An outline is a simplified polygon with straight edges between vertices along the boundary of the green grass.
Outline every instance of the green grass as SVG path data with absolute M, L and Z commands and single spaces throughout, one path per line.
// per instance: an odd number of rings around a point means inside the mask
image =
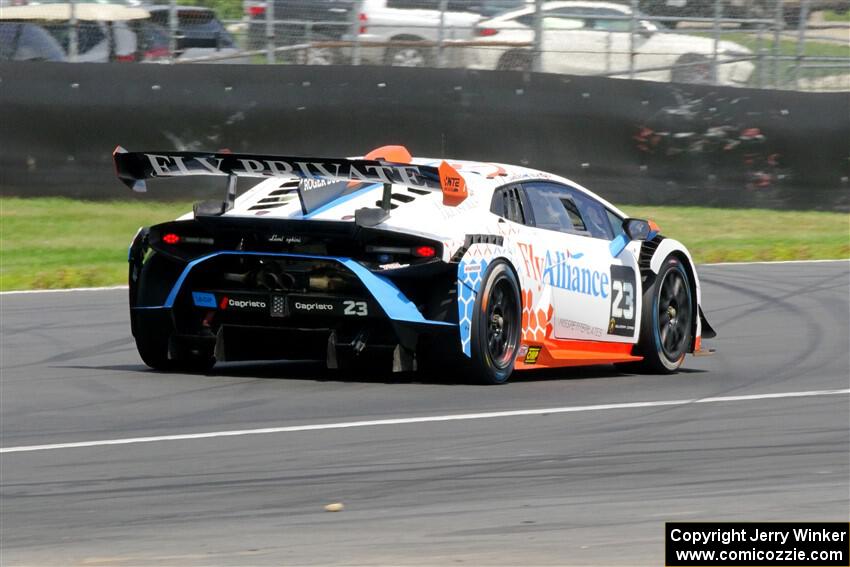
M 175 218 L 191 208 L 188 203 L 134 202 L 90 202 L 56 198 L 0 198 L 0 290 L 58 288 L 123 284 L 127 274 L 126 254 L 129 242 L 138 227 Z M 844 213 L 716 209 L 692 207 L 654 207 L 628 206 L 623 209 L 634 217 L 650 218 L 658 222 L 665 234 L 687 244 L 697 262 L 842 258 L 850 257 L 850 215 Z
M 633 217 L 654 219 L 659 225 L 664 235 L 683 241 L 698 263 L 723 262 L 850 258 L 850 214 L 826 212 L 775 211 L 756 209 L 724 209 L 693 207 L 660 207 L 626 206 L 622 209 Z
M 762 86 L 773 84 L 774 76 L 773 45 L 773 33 L 769 31 L 764 32 L 760 44 L 755 33 L 751 31 L 723 33 L 721 39 L 725 41 L 732 41 L 750 49 L 754 54 L 763 53 L 764 59 L 753 61 L 757 67 L 750 78 L 748 86 L 757 87 L 760 73 Z M 847 69 L 850 64 L 850 43 L 842 42 L 806 41 L 804 45 L 803 55 L 807 57 L 840 57 L 848 59 L 842 64 L 837 62 L 835 67 L 812 69 L 800 69 L 799 78 L 804 79 L 811 79 L 826 76 L 847 73 Z M 796 61 L 791 60 L 782 60 L 777 62 L 779 81 L 784 84 L 791 78 Z M 797 56 L 797 41 L 790 39 L 780 39 L 779 44 L 779 54 L 783 56 Z M 706 37 L 714 37 L 709 33 L 700 33 Z M 824 62 L 811 61 L 812 65 Z
M 840 13 L 833 11 L 826 11 L 824 14 L 824 20 L 828 22 L 850 22 L 850 11 L 846 11 L 842 13 Z
M 125 283 L 127 275 L 126 253 L 129 243 L 139 226 L 172 219 L 192 208 L 188 203 L 130 202 L 89 202 L 58 198 L 0 198 L 0 290 L 58 288 L 110 285 Z

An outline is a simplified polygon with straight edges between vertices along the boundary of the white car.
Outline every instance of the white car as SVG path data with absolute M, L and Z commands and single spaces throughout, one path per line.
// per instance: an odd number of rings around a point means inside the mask
M 751 51 L 735 42 L 719 41 L 717 65 L 714 70 L 714 40 L 710 38 L 669 32 L 646 20 L 637 20 L 635 34 L 630 33 L 631 8 L 615 3 L 566 1 L 562 2 L 546 2 L 543 6 L 540 70 L 544 72 L 583 75 L 600 75 L 628 78 L 633 36 L 635 78 L 643 80 L 745 85 L 754 70 Z M 531 68 L 534 33 L 535 7 L 529 7 L 506 13 L 480 23 L 476 29 L 476 39 L 485 45 L 465 50 L 469 67 L 480 69 L 525 70 Z
M 220 360 L 325 359 L 329 368 L 343 368 L 359 359 L 383 360 L 397 371 L 412 371 L 429 364 L 436 368 L 468 368 L 466 375 L 488 384 L 502 383 L 516 370 L 622 363 L 657 373 L 676 372 L 689 352 L 702 352 L 701 340 L 715 335 L 703 315 L 697 270 L 684 244 L 662 236 L 653 222 L 632 218 L 590 191 L 562 177 L 522 167 L 482 162 L 415 158 L 402 146 L 385 146 L 359 159 L 161 151 L 134 154 L 117 147 L 113 157 L 119 179 L 135 191 L 145 191 L 145 179 L 200 175 L 222 176 L 223 200 L 202 202 L 180 219 L 140 229 L 130 245 L 130 323 L 141 359 L 152 368 L 204 371 Z M 235 190 L 238 176 L 264 179 L 238 198 Z
M 448 46 L 453 41 L 470 39 L 475 26 L 482 18 L 481 14 L 459 10 L 458 2 L 452 2 L 448 10 L 441 14 L 438 1 L 416 0 L 363 0 L 359 16 L 357 41 L 365 44 L 359 51 L 360 62 L 366 64 L 386 65 L 410 67 L 459 66 L 462 55 L 460 48 L 444 47 L 442 61 L 436 44 L 440 39 L 441 21 L 444 31 L 443 39 Z

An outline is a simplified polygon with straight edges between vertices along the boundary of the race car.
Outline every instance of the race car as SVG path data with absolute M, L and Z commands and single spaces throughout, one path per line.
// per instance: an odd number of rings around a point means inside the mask
M 670 374 L 681 366 L 687 353 L 700 353 L 702 339 L 715 336 L 702 311 L 699 279 L 689 252 L 679 241 L 663 237 L 654 222 L 631 218 L 592 192 L 563 177 L 523 167 L 472 161 L 414 158 L 404 146 L 384 146 L 356 159 L 162 151 L 130 153 L 118 146 L 113 155 L 117 177 L 135 191 L 146 191 L 146 180 L 201 175 L 225 177 L 224 199 L 200 202 L 177 220 L 139 229 L 129 249 L 129 290 L 132 333 L 143 362 L 157 370 L 207 371 L 219 360 L 320 359 L 331 369 L 384 360 L 395 371 L 449 367 L 486 384 L 502 384 L 517 370 L 619 363 L 631 369 Z M 237 197 L 238 177 L 264 179 Z

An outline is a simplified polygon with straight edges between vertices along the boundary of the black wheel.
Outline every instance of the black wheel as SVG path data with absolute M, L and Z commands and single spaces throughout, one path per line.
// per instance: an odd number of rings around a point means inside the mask
M 505 262 L 495 261 L 486 272 L 474 305 L 471 340 L 472 370 L 477 381 L 486 384 L 503 384 L 510 376 L 513 371 L 519 343 L 521 322 L 521 302 L 518 282 L 513 272 Z
M 711 84 L 713 76 L 711 60 L 704 55 L 691 53 L 687 53 L 678 58 L 671 72 L 671 81 L 677 83 L 704 84 Z
M 181 267 L 166 259 L 155 254 L 142 266 L 137 262 L 130 263 L 130 293 L 135 295 L 130 297 L 130 309 L 131 328 L 139 354 L 145 364 L 153 369 L 167 371 L 205 372 L 215 364 L 214 345 L 199 344 L 195 345 L 183 344 L 172 340 L 173 326 L 169 315 L 158 310 L 146 310 L 136 311 L 131 308 L 137 306 L 149 307 L 163 304 L 173 283 L 179 275 Z
M 685 355 L 691 344 L 694 316 L 696 312 L 687 271 L 681 260 L 674 256 L 668 256 L 651 285 L 645 286 L 639 347 L 644 359 L 640 365 L 642 369 L 658 373 L 673 373 L 682 365 Z
M 410 46 L 404 46 L 394 47 L 387 49 L 384 60 L 386 65 L 398 67 L 428 67 L 432 66 L 432 54 L 429 48 L 412 45 Z M 391 41 L 422 41 L 422 38 L 411 36 L 400 36 L 391 39 Z
M 497 65 L 497 70 L 514 71 L 530 71 L 532 67 L 532 61 L 531 54 L 523 51 L 509 51 L 501 57 Z
M 339 64 L 341 59 L 339 51 L 337 48 L 325 46 L 313 47 L 307 49 L 296 51 L 294 55 L 294 63 L 300 65 L 312 65 L 323 66 Z M 329 37 L 318 36 L 313 38 L 313 41 L 318 43 L 332 41 Z

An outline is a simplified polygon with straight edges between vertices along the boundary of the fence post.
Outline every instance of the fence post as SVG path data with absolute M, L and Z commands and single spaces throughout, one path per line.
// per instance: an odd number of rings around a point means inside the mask
M 448 0 L 440 0 L 439 5 L 440 16 L 439 17 L 439 26 L 437 38 L 437 67 L 441 68 L 445 66 L 445 49 L 444 45 L 445 37 L 445 14 L 448 4 Z
M 266 19 L 265 23 L 266 41 L 266 60 L 267 64 L 275 64 L 275 27 L 274 4 L 274 0 L 266 0 L 266 6 L 265 15 Z
M 713 31 L 712 76 L 712 84 L 717 85 L 718 81 L 719 61 L 719 47 L 721 32 L 720 21 L 723 15 L 723 8 L 721 0 L 715 0 L 714 8 Z
M 351 32 L 353 36 L 354 45 L 352 49 L 351 65 L 357 66 L 361 64 L 361 48 L 359 36 L 363 27 L 363 18 L 366 17 L 363 11 L 363 4 L 364 0 L 358 0 L 355 4 L 355 12 L 352 17 Z
M 68 53 L 70 62 L 77 62 L 78 54 L 78 24 L 76 8 L 76 0 L 69 0 L 70 5 L 69 26 L 69 53 Z
M 630 5 L 629 36 L 629 79 L 633 79 L 635 75 L 636 38 L 638 19 L 637 21 L 637 16 L 639 9 L 639 0 L 631 0 Z
M 810 7 L 810 0 L 802 0 L 800 10 L 800 20 L 798 25 L 798 29 L 796 51 L 796 56 L 793 74 L 793 84 L 796 91 L 799 87 L 799 80 L 800 68 L 805 55 L 805 44 L 807 25 Z
M 169 62 L 174 63 L 176 56 L 176 52 L 178 47 L 177 43 L 178 21 L 177 5 L 176 0 L 169 0 L 169 14 L 168 18 L 169 26 Z
M 543 36 L 543 0 L 535 0 L 534 25 L 534 35 L 532 49 L 532 71 L 537 72 L 541 72 L 541 59 Z
M 756 39 L 756 65 L 755 74 L 756 88 L 763 88 L 764 82 L 764 48 L 763 44 L 764 38 L 764 24 L 758 24 L 758 29 Z
M 303 58 L 304 64 L 308 65 L 311 64 L 311 58 L 313 51 L 312 45 L 313 39 L 313 21 L 307 21 L 305 25 L 305 42 L 307 46 Z
M 781 33 L 784 26 L 784 21 L 783 16 L 784 12 L 783 5 L 783 0 L 777 0 L 774 16 L 773 50 L 773 63 L 772 67 L 773 81 L 773 88 L 780 88 L 780 69 L 781 43 Z

